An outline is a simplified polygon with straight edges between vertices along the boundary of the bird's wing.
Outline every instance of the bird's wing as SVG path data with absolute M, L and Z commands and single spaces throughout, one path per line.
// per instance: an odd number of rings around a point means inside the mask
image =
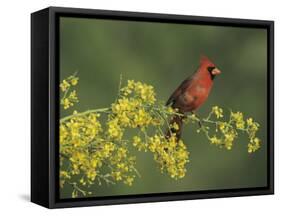
M 182 93 L 183 92 L 187 89 L 185 88 L 188 88 L 191 83 L 192 79 L 192 77 L 188 77 L 190 78 L 185 79 L 180 85 L 173 93 L 169 98 L 167 102 L 166 101 L 166 106 L 173 104 L 174 102 Z

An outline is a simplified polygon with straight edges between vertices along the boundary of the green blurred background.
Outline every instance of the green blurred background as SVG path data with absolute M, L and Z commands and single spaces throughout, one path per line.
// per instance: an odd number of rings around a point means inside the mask
M 209 144 L 203 134 L 197 134 L 195 127 L 185 126 L 183 134 L 183 138 L 190 152 L 190 162 L 187 166 L 187 174 L 182 180 L 173 180 L 168 176 L 161 174 L 150 153 L 131 152 L 137 156 L 137 168 L 141 174 L 141 178 L 137 178 L 131 187 L 122 184 L 112 185 L 93 186 L 94 196 L 158 193 L 162 192 L 191 191 L 238 188 L 258 187 L 267 185 L 267 137 L 266 130 L 267 112 L 266 85 L 267 63 L 267 34 L 265 29 L 174 24 L 143 22 L 103 20 L 80 18 L 64 18 L 60 19 L 60 78 L 62 79 L 79 70 L 79 85 L 77 89 L 80 101 L 75 110 L 84 111 L 90 109 L 108 107 L 116 97 L 121 72 L 124 80 L 132 79 L 154 85 L 159 100 L 165 101 L 179 84 L 196 70 L 199 64 L 199 59 L 201 54 L 207 55 L 223 73 L 216 80 L 208 100 L 200 109 L 198 114 L 205 117 L 213 105 L 222 106 L 226 111 L 229 107 L 234 111 L 242 111 L 246 116 L 254 118 L 261 126 L 258 136 L 262 139 L 262 148 L 253 154 L 247 154 L 247 137 L 242 135 L 236 142 L 232 150 L 228 151 Z M 61 192 L 61 198 L 71 197 L 71 188 L 66 187 Z M 61 117 L 68 115 L 70 111 L 61 110 Z

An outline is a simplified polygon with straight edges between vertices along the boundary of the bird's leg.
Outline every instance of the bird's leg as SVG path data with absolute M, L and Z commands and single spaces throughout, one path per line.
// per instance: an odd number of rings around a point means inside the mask
M 198 124 L 201 129 L 202 126 L 202 122 L 199 116 L 193 111 L 191 113 L 193 114 L 199 119 Z

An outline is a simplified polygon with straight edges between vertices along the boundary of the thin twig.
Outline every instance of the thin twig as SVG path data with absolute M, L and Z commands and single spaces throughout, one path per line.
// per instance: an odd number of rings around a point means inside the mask
M 86 115 L 92 113 L 108 112 L 108 111 L 112 109 L 110 108 L 101 108 L 99 109 L 93 109 L 82 112 L 75 114 L 69 115 L 60 119 L 60 123 L 62 123 L 74 117 Z

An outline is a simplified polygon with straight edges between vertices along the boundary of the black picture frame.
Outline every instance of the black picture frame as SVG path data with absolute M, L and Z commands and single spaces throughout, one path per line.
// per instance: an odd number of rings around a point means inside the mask
M 197 199 L 242 196 L 274 194 L 274 21 L 237 19 L 209 17 L 177 15 L 115 11 L 69 8 L 50 7 L 31 14 L 31 201 L 48 208 L 54 208 L 117 204 L 148 202 Z M 130 195 L 106 197 L 67 199 L 60 200 L 58 194 L 58 167 L 59 159 L 58 155 L 59 117 L 59 74 L 58 70 L 59 54 L 59 42 L 58 38 L 59 34 L 58 18 L 62 16 L 79 17 L 118 20 L 127 20 L 157 22 L 225 26 L 257 28 L 263 28 L 267 30 L 267 61 L 267 100 L 268 136 L 267 187 L 236 189 L 213 190 L 190 192 L 180 192 L 140 195 Z

